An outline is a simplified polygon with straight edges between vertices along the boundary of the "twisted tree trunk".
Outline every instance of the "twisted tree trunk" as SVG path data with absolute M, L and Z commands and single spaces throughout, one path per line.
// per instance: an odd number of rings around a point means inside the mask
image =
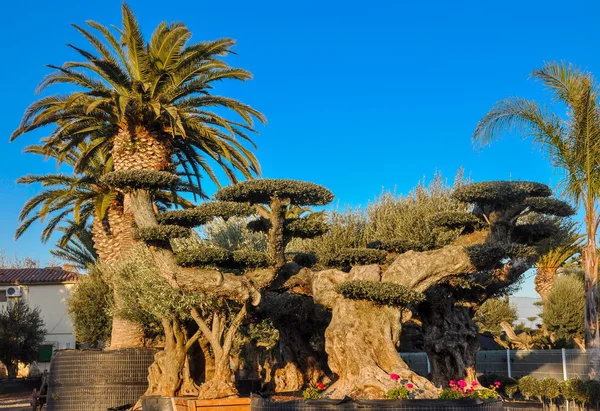
M 479 330 L 472 318 L 474 313 L 470 307 L 457 304 L 452 299 L 440 298 L 439 300 L 423 304 L 425 307 L 419 310 L 419 316 L 422 322 L 422 326 L 424 342 L 424 349 L 427 354 L 431 364 L 431 380 L 435 386 L 447 386 L 450 380 L 458 381 L 462 379 L 468 382 L 476 381 L 475 368 L 476 355 L 479 350 Z

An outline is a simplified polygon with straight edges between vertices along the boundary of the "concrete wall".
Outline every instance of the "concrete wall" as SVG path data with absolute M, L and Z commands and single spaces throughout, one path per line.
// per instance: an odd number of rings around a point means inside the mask
M 37 285 L 22 285 L 22 296 L 28 303 L 32 307 L 39 307 L 47 332 L 46 339 L 46 343 L 54 345 L 54 349 L 60 349 L 75 348 L 75 338 L 73 325 L 67 311 L 66 301 L 74 284 L 41 284 Z M 5 307 L 7 303 L 0 303 L 0 307 Z M 7 286 L 0 286 L 0 289 L 5 289 Z

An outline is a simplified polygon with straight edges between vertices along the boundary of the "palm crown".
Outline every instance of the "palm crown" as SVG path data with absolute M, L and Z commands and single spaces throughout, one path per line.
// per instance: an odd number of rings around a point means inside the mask
M 88 27 L 99 32 L 99 36 L 79 26 L 74 27 L 95 47 L 93 53 L 71 45 L 85 60 L 81 62 L 68 62 L 61 66 L 49 66 L 55 70 L 42 81 L 38 88 L 39 92 L 54 84 L 69 84 L 77 89 L 65 95 L 51 95 L 34 102 L 26 111 L 20 125 L 10 139 L 49 124 L 57 125 L 44 144 L 60 147 L 59 154 L 63 157 L 83 141 L 89 139 L 90 143 L 75 164 L 76 171 L 81 171 L 94 152 L 112 150 L 116 170 L 139 168 L 167 169 L 172 166 L 171 155 L 176 153 L 180 159 L 178 163 L 198 177 L 203 169 L 218 186 L 218 180 L 207 160 L 207 156 L 218 163 L 232 181 L 236 181 L 235 168 L 248 178 L 260 172 L 259 164 L 253 153 L 241 144 L 240 139 L 252 143 L 248 133 L 253 131 L 253 118 L 266 121 L 261 113 L 237 100 L 210 94 L 214 82 L 226 79 L 246 80 L 252 77 L 248 71 L 231 67 L 221 59 L 232 52 L 233 39 L 222 39 L 188 45 L 191 34 L 185 25 L 161 23 L 154 32 L 149 42 L 145 43 L 137 22 L 128 6 L 123 4 L 123 27 L 116 30 L 121 37 L 120 42 L 114 32 L 97 22 L 87 21 Z M 242 117 L 240 122 L 230 120 L 212 111 L 213 107 L 229 109 Z M 133 158 L 138 155 L 138 164 Z

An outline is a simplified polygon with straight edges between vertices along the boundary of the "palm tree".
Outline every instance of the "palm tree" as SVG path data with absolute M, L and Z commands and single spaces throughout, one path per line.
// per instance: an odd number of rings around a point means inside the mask
M 598 87 L 591 74 L 582 71 L 569 64 L 550 62 L 532 73 L 533 78 L 540 81 L 552 94 L 553 99 L 566 107 L 566 119 L 551 111 L 549 107 L 530 100 L 519 98 L 508 98 L 497 103 L 479 122 L 473 136 L 475 142 L 481 144 L 488 143 L 499 137 L 502 132 L 517 130 L 530 137 L 548 153 L 553 166 L 563 172 L 562 187 L 566 195 L 584 208 L 587 239 L 582 253 L 585 275 L 586 305 L 585 320 L 585 346 L 592 356 L 592 369 L 591 374 L 597 377 L 600 370 L 600 338 L 598 332 L 598 285 L 597 230 L 600 219 L 598 204 L 600 193 L 600 109 L 598 102 Z
M 536 263 L 536 273 L 534 281 L 536 292 L 541 296 L 542 300 L 546 300 L 548 294 L 551 290 L 558 275 L 559 271 L 567 262 L 580 253 L 583 242 L 583 235 L 573 235 L 567 242 L 551 249 L 542 255 Z
M 123 27 L 116 30 L 121 40 L 108 28 L 91 20 L 86 23 L 101 36 L 78 26 L 74 27 L 95 47 L 92 53 L 71 45 L 83 58 L 83 62 L 68 62 L 61 66 L 48 66 L 55 70 L 42 81 L 39 87 L 40 92 L 53 84 L 74 85 L 76 90 L 64 95 L 53 95 L 41 98 L 27 109 L 19 127 L 10 139 L 49 124 L 57 125 L 45 144 L 58 147 L 63 154 L 89 138 L 88 152 L 82 153 L 74 168 L 80 172 L 96 151 L 111 151 L 115 171 L 134 170 L 171 170 L 174 166 L 173 153 L 186 160 L 177 162 L 198 178 L 202 169 L 218 186 L 218 180 L 206 157 L 218 163 L 231 181 L 237 182 L 236 169 L 248 179 L 260 172 L 259 164 L 253 153 L 242 145 L 237 138 L 253 144 L 247 132 L 253 132 L 253 118 L 265 122 L 263 115 L 251 107 L 231 98 L 211 94 L 214 83 L 227 79 L 246 80 L 252 77 L 247 70 L 231 67 L 221 59 L 232 52 L 233 39 L 222 39 L 187 45 L 192 33 L 181 23 L 161 23 L 146 44 L 137 22 L 129 6 L 122 4 Z M 230 120 L 215 112 L 212 107 L 232 111 L 241 117 L 240 121 Z
M 62 245 L 59 241 L 54 248 L 50 250 L 51 254 L 56 257 L 71 264 L 79 270 L 86 270 L 97 262 L 99 258 L 94 246 L 92 231 L 91 227 L 87 226 L 82 230 L 75 230 L 75 232 L 69 239 L 67 244 Z M 77 224 L 72 220 L 64 227 L 59 228 L 61 231 L 70 229 L 69 227 Z

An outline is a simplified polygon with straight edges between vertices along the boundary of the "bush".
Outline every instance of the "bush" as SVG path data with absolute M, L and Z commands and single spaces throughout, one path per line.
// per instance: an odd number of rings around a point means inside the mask
M 257 179 L 246 181 L 228 186 L 221 189 L 214 195 L 216 199 L 222 201 L 247 202 L 254 204 L 269 204 L 272 198 L 276 196 L 280 198 L 290 198 L 290 204 L 303 206 L 308 205 L 325 205 L 331 202 L 334 197 L 332 193 L 324 187 L 313 183 L 294 180 L 280 179 Z
M 81 276 L 77 284 L 73 288 L 67 301 L 67 308 L 74 327 L 77 341 L 81 344 L 86 344 L 93 348 L 100 348 L 106 344 L 110 339 L 112 324 L 112 319 L 110 312 L 113 302 L 113 292 L 108 282 L 103 277 L 101 271 L 94 267 L 92 267 L 87 275 Z
M 320 257 L 320 262 L 327 267 L 340 267 L 344 268 L 357 265 L 380 264 L 385 262 L 387 255 L 385 251 L 363 248 L 357 248 L 355 249 L 342 249 L 335 253 L 333 253 Z
M 546 400 L 552 402 L 559 397 L 560 393 L 560 389 L 559 384 L 557 380 L 553 378 L 546 378 L 540 381 L 540 389 L 542 397 Z
M 537 398 L 541 400 L 542 396 L 542 388 L 540 382 L 533 377 L 529 376 L 526 376 L 519 379 L 518 385 L 520 393 L 525 397 L 525 399 Z
M 544 325 L 550 332 L 556 333 L 557 337 L 561 339 L 567 339 L 573 336 L 583 336 L 584 326 L 585 298 L 584 286 L 583 282 L 574 276 L 564 275 L 557 278 L 552 289 L 548 294 L 546 301 L 544 301 L 541 317 Z
M 164 171 L 148 170 L 131 170 L 127 171 L 113 172 L 104 175 L 100 180 L 105 184 L 112 187 L 123 190 L 143 189 L 154 190 L 175 188 L 179 184 L 180 180 L 178 176 L 172 173 Z
M 489 332 L 494 335 L 501 335 L 503 331 L 500 325 L 503 321 L 511 324 L 518 319 L 516 308 L 510 304 L 506 299 L 487 299 L 476 312 L 473 319 L 477 324 L 481 333 Z
M 415 292 L 407 287 L 398 284 L 387 282 L 382 282 L 358 280 L 352 281 L 345 281 L 341 283 L 336 287 L 336 291 L 341 294 L 346 298 L 354 300 L 367 300 L 379 305 L 385 305 L 395 307 L 404 307 L 413 306 L 423 301 L 424 297 L 422 293 Z

